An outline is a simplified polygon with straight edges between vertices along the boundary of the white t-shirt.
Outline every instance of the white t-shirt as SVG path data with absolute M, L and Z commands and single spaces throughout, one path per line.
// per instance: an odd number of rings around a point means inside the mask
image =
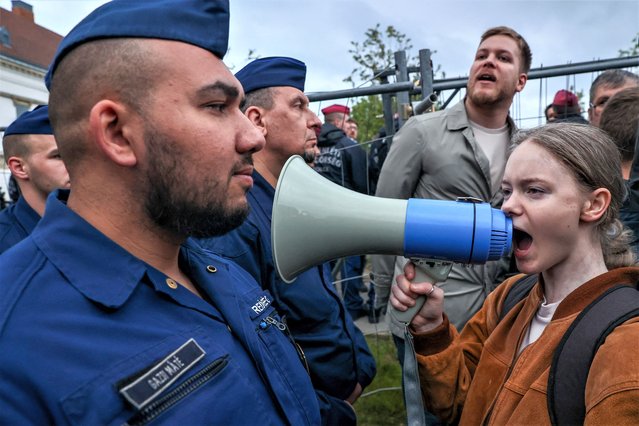
M 518 353 L 521 353 L 522 350 L 537 340 L 551 320 L 557 308 L 561 301 L 553 303 L 547 303 L 545 297 L 536 314 L 533 318 L 519 349 Z
M 469 120 L 476 141 L 488 159 L 490 167 L 491 188 L 494 194 L 500 189 L 506 162 L 506 154 L 509 142 L 509 137 L 508 126 L 506 123 L 503 127 L 496 129 L 491 129 L 483 127 Z

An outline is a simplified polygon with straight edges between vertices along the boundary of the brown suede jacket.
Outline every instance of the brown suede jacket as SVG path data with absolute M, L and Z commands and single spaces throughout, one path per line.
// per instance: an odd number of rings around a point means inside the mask
M 548 377 L 554 351 L 565 332 L 581 310 L 607 289 L 615 285 L 633 283 L 639 280 L 639 267 L 616 268 L 585 283 L 566 297 L 559 305 L 551 321 L 538 339 L 517 355 L 517 351 L 526 331 L 542 300 L 542 289 L 540 283 L 536 284 L 528 296 L 513 308 L 500 323 L 499 317 L 504 299 L 510 288 L 521 276 L 510 278 L 489 295 L 483 306 L 459 334 L 446 318 L 441 327 L 422 334 L 414 333 L 421 386 L 426 408 L 450 424 L 459 421 L 461 425 L 500 424 L 540 425 L 550 424 L 546 398 Z M 634 318 L 617 327 L 607 338 L 598 351 L 592 363 L 585 390 L 586 413 L 585 424 L 639 425 L 639 318 Z

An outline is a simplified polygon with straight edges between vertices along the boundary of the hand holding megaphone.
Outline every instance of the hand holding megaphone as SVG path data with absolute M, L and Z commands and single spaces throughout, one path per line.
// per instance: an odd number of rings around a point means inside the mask
M 417 277 L 417 279 L 440 282 L 446 279 L 453 263 L 480 264 L 499 259 L 510 251 L 512 236 L 512 220 L 501 211 L 479 200 L 468 198 L 451 201 L 420 199 L 398 200 L 364 195 L 344 188 L 324 178 L 309 167 L 300 156 L 293 156 L 287 162 L 280 173 L 274 199 L 271 230 L 274 261 L 278 273 L 285 282 L 290 282 L 304 270 L 332 259 L 354 255 L 381 254 L 404 256 L 418 263 L 429 279 Z M 390 313 L 400 321 L 408 323 L 423 303 L 404 312 L 394 310 Z
M 408 317 L 414 331 L 419 333 L 428 331 L 437 327 L 443 322 L 444 302 L 444 294 L 443 290 L 436 286 L 435 280 L 431 279 L 420 272 L 420 268 L 409 261 L 404 267 L 404 274 L 398 276 L 391 289 L 390 296 L 390 301 L 392 308 L 390 314 L 396 317 L 397 313 L 404 319 Z

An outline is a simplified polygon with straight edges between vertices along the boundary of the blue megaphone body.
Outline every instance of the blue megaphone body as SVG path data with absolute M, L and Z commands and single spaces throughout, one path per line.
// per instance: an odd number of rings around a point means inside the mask
M 500 210 L 492 208 L 490 204 L 468 197 L 454 201 L 419 199 L 409 199 L 407 203 L 404 239 L 404 257 L 410 258 L 416 266 L 414 282 L 427 281 L 438 282 L 445 281 L 454 263 L 469 264 L 483 264 L 491 260 L 497 260 L 511 251 L 512 231 L 512 220 Z M 426 297 L 420 297 L 414 306 L 403 312 L 392 309 L 389 314 L 399 322 L 408 323 L 423 305 Z
M 404 256 L 411 258 L 426 258 L 465 264 L 481 264 L 491 260 L 496 260 L 509 253 L 512 239 L 512 220 L 501 211 L 493 208 L 488 204 L 472 198 L 462 198 L 455 201 L 449 201 L 422 199 L 409 199 L 407 204 L 404 237 Z

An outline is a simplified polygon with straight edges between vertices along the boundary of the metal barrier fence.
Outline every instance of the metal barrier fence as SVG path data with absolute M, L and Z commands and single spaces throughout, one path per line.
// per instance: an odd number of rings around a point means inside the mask
M 431 50 L 423 49 L 418 52 L 420 65 L 416 67 L 406 67 L 406 51 L 395 52 L 396 67 L 380 71 L 375 76 L 381 83 L 372 86 L 325 92 L 311 92 L 306 94 L 311 102 L 377 95 L 382 95 L 383 106 L 386 134 L 390 136 L 395 133 L 393 118 L 394 112 L 398 113 L 400 126 L 407 120 L 414 110 L 424 110 L 427 103 L 432 101 L 433 92 L 439 97 L 442 92 L 448 90 L 453 91 L 441 105 L 444 109 L 461 90 L 467 86 L 468 77 L 434 80 L 431 59 Z M 531 69 L 528 75 L 528 81 L 533 80 L 597 72 L 611 69 L 639 67 L 639 56 L 628 57 L 598 60 L 562 65 L 543 67 Z M 415 95 L 420 95 L 423 105 L 417 105 L 414 109 L 409 99 Z M 410 80 L 410 74 L 419 73 L 422 77 L 417 83 Z M 393 95 L 397 100 L 397 110 L 393 111 L 392 104 Z M 388 83 L 389 76 L 396 76 L 397 83 Z

